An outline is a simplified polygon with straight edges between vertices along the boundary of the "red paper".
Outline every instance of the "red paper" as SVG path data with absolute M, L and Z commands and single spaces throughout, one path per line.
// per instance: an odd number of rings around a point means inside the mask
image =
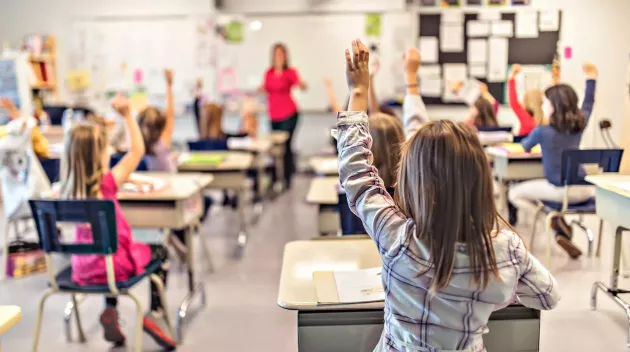
M 564 48 L 564 57 L 567 59 L 571 59 L 572 57 L 572 47 L 568 46 Z

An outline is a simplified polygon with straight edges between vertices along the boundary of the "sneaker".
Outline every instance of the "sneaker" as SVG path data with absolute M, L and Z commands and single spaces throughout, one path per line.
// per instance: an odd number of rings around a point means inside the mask
M 566 237 L 570 240 L 572 240 L 573 233 L 572 232 L 572 227 L 568 224 L 566 222 L 563 217 L 558 215 L 559 216 L 555 216 L 552 220 L 551 226 L 553 230 L 562 235 Z
M 109 342 L 113 343 L 117 346 L 121 346 L 125 344 L 125 336 L 121 330 L 119 324 L 119 320 L 118 313 L 116 309 L 112 307 L 107 307 L 102 313 L 100 317 L 100 322 L 103 327 L 104 331 L 104 339 Z
M 556 241 L 569 255 L 572 259 L 576 259 L 580 257 L 582 255 L 582 251 L 571 241 L 571 239 L 564 235 L 557 232 L 556 237 Z
M 169 351 L 176 350 L 176 343 L 174 339 L 170 336 L 169 330 L 167 325 L 163 313 L 155 312 L 153 311 L 146 314 L 143 320 L 143 327 L 144 331 L 148 334 L 154 339 L 157 344 Z

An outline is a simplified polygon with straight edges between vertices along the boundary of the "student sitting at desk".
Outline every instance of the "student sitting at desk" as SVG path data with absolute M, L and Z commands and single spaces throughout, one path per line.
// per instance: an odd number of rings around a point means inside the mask
M 150 260 L 161 259 L 164 263 L 160 271 L 156 272 L 166 285 L 168 251 L 162 246 L 150 246 L 132 241 L 131 229 L 115 197 L 118 189 L 136 169 L 144 154 L 145 150 L 141 132 L 136 121 L 131 115 L 128 99 L 119 96 L 113 100 L 113 106 L 124 118 L 130 137 L 130 149 L 117 165 L 108 170 L 110 156 L 107 150 L 107 136 L 105 130 L 101 125 L 89 122 L 80 122 L 74 125 L 66 136 L 60 171 L 61 181 L 60 198 L 65 199 L 81 199 L 92 198 L 113 200 L 116 210 L 117 231 L 119 243 L 118 251 L 114 255 L 116 282 L 123 281 L 142 272 Z M 99 255 L 72 256 L 72 278 L 78 285 L 107 284 L 106 270 L 104 257 Z M 174 349 L 177 345 L 164 327 L 166 323 L 157 285 L 151 282 L 151 310 L 145 317 L 143 323 L 145 332 L 152 336 L 156 342 L 165 348 Z M 117 298 L 106 298 L 106 307 L 99 318 L 104 330 L 104 336 L 107 341 L 120 345 L 124 344 L 125 338 L 118 324 Z M 89 228 L 80 225 L 76 226 L 75 243 L 92 243 L 92 236 Z
M 46 138 L 42 133 L 36 123 L 32 128 L 31 139 L 33 150 L 37 157 L 42 158 L 49 158 L 50 156 L 49 146 L 48 142 Z M 19 119 L 21 115 L 19 111 L 16 107 L 11 99 L 5 98 L 0 98 L 0 108 L 8 115 L 10 120 L 14 120 Z M 6 126 L 0 126 L 0 138 L 1 138 L 7 135 L 7 130 Z
M 578 149 L 583 132 L 587 125 L 593 110 L 597 73 L 597 69 L 595 65 L 587 63 L 582 67 L 587 77 L 585 95 L 581 110 L 578 105 L 578 97 L 575 91 L 570 86 L 563 84 L 552 86 L 545 91 L 545 97 L 542 108 L 544 112 L 545 118 L 549 120 L 549 125 L 536 127 L 529 136 L 522 141 L 523 147 L 527 152 L 540 143 L 542 150 L 542 160 L 544 169 L 545 179 L 532 180 L 523 182 L 512 186 L 508 194 L 509 201 L 520 209 L 534 209 L 536 201 L 543 201 L 562 202 L 564 197 L 564 189 L 561 178 L 562 152 L 566 149 Z M 556 233 L 556 242 L 574 259 L 578 258 L 583 252 L 571 241 L 572 237 L 571 227 L 559 216 L 553 219 L 552 226 Z M 568 200 L 570 205 L 586 201 L 594 196 L 595 192 L 594 186 L 574 185 L 569 187 Z M 583 168 L 581 173 L 585 175 Z
M 371 140 L 366 112 L 369 80 L 369 52 L 359 40 L 352 43 L 352 54 L 346 49 L 346 71 L 351 97 L 348 112 L 338 113 L 340 179 L 354 213 L 361 218 L 369 234 L 377 244 L 383 263 L 383 284 L 385 292 L 385 320 L 383 332 L 375 351 L 457 351 L 476 352 L 485 351 L 482 337 L 491 313 L 510 304 L 516 298 L 524 305 L 538 309 L 553 309 L 559 300 L 558 286 L 553 277 L 526 249 L 518 234 L 501 229 L 502 220 L 496 212 L 491 173 L 484 151 L 472 128 L 446 120 L 429 122 L 418 129 L 403 146 L 395 199 L 388 195 L 376 169 L 372 165 Z
M 520 128 L 517 136 L 528 136 L 534 128 L 539 125 L 544 125 L 548 123 L 545 118 L 542 107 L 544 93 L 539 89 L 531 89 L 524 94 L 523 105 L 520 104 L 516 87 L 516 76 L 521 72 L 522 68 L 518 63 L 511 66 L 510 76 L 508 83 L 508 93 L 510 106 L 520 122 Z
M 469 115 L 465 122 L 468 125 L 476 128 L 493 127 L 498 127 L 498 124 L 494 108 L 491 102 L 485 98 L 479 97 L 470 107 L 469 111 Z

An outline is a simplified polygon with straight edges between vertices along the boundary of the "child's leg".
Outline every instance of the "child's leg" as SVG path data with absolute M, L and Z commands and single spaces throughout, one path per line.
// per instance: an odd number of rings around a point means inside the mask
M 118 313 L 116 308 L 118 301 L 117 297 L 105 297 L 105 304 L 106 306 L 99 319 L 104 331 L 104 339 L 109 342 L 111 342 L 118 346 L 124 345 L 125 341 L 125 336 L 120 328 L 119 323 L 119 318 Z M 75 309 L 79 309 L 76 306 Z
M 164 308 L 159 293 L 158 286 L 151 281 L 150 289 L 151 291 L 151 311 L 144 317 L 143 324 L 144 331 L 148 333 L 159 345 L 165 348 L 172 349 L 176 348 L 176 343 L 170 334 L 170 330 L 164 318 Z M 158 260 L 162 261 L 162 265 L 159 270 L 154 273 L 160 277 L 165 287 L 166 287 L 168 267 L 168 250 L 162 245 L 151 246 L 152 256 L 152 260 Z

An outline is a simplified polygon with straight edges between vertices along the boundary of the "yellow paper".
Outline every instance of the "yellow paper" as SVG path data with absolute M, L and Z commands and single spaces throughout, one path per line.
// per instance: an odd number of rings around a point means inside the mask
M 519 143 L 505 143 L 501 145 L 501 148 L 505 149 L 508 153 L 514 154 L 521 153 L 526 153 L 521 144 Z M 540 145 L 537 145 L 529 152 L 533 154 L 537 154 L 542 153 L 542 151 Z
M 73 91 L 85 89 L 89 88 L 90 84 L 90 76 L 88 71 L 84 70 L 79 70 L 77 71 L 72 71 L 67 75 L 68 88 Z

